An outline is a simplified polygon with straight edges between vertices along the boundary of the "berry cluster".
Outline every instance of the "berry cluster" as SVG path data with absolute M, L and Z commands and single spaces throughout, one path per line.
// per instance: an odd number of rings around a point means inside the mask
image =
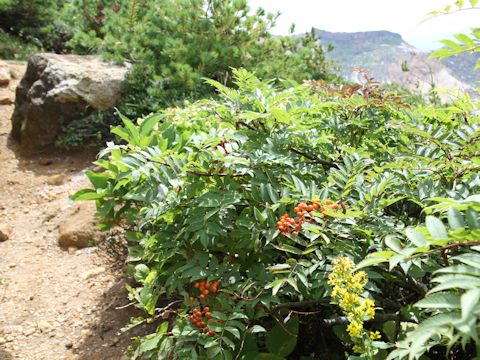
M 283 235 L 286 235 L 293 231 L 293 235 L 297 236 L 299 234 L 299 230 L 301 230 L 302 225 L 306 220 L 305 218 L 301 217 L 291 218 L 288 214 L 284 214 L 276 224 L 276 227 L 280 230 Z
M 216 333 L 214 331 L 209 329 L 207 326 L 206 322 L 212 322 L 216 320 L 211 319 L 211 315 L 210 310 L 208 306 L 205 306 L 201 312 L 198 308 L 193 309 L 192 315 L 190 317 L 191 322 L 196 326 L 200 328 L 203 328 L 203 333 L 210 335 L 208 336 L 212 336 Z
M 322 201 L 317 199 L 312 201 L 310 205 L 303 202 L 300 203 L 293 209 L 297 216 L 294 218 L 292 218 L 287 214 L 282 215 L 280 219 L 276 224 L 276 227 L 280 230 L 283 235 L 288 235 L 291 231 L 294 236 L 298 236 L 304 222 L 313 222 L 313 219 L 307 219 L 306 216 L 312 217 L 318 209 L 321 213 L 325 213 L 327 211 L 327 207 L 333 210 L 337 210 L 339 208 L 339 204 L 335 203 L 331 200 L 326 200 L 323 206 Z
M 216 294 L 220 283 L 218 280 L 211 283 L 207 281 L 203 281 L 194 283 L 194 288 L 198 289 L 200 293 L 198 297 L 199 297 L 200 301 L 205 299 L 207 296 Z M 191 299 L 193 302 L 192 298 Z

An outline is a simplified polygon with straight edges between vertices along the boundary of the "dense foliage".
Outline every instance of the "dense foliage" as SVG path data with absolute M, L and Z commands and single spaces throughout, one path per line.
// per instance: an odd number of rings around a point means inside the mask
M 242 67 L 256 72 L 259 76 L 269 78 L 281 77 L 296 80 L 333 78 L 330 64 L 324 56 L 329 46 L 322 45 L 316 37 L 311 34 L 298 38 L 287 36 L 274 37 L 269 32 L 278 16 L 260 9 L 252 11 L 245 0 L 115 0 L 27 1 L 0 0 L 0 53 L 0 57 L 26 59 L 35 51 L 53 51 L 61 53 L 98 54 L 108 60 L 132 63 L 123 97 L 118 106 L 123 113 L 133 118 L 190 100 L 216 96 L 215 92 L 203 82 L 205 77 L 230 85 L 232 80 L 231 67 Z M 86 119 L 79 119 L 64 129 L 56 144 L 63 148 L 76 148 L 105 132 L 103 128 L 116 118 L 112 110 Z M 107 118 L 108 122 L 96 121 Z
M 59 15 L 63 6 L 64 1 L 58 0 L 0 0 L 0 28 L 5 32 L 15 36 L 28 45 L 45 49 L 49 51 L 61 52 L 70 36 L 70 31 L 66 24 Z M 7 58 L 14 58 L 22 54 L 16 54 Z
M 29 58 L 32 54 L 39 51 L 38 47 L 30 43 L 26 43 L 17 37 L 9 34 L 0 29 L 0 58 L 3 59 L 13 60 L 14 59 L 24 60 Z
M 364 85 L 332 87 L 321 81 L 298 84 L 292 81 L 264 82 L 245 70 L 236 70 L 232 88 L 212 80 L 207 82 L 219 91 L 221 101 L 203 100 L 182 108 L 172 108 L 139 120 L 138 126 L 123 116 L 124 125 L 112 129 L 119 138 L 100 153 L 97 163 L 106 170 L 102 173 L 87 173 L 94 187 L 75 194 L 76 199 L 95 200 L 105 228 L 118 222 L 127 228 L 130 246 L 129 271 L 138 284 L 129 289 L 131 299 L 146 313 L 145 318 L 132 319 L 132 326 L 144 322 L 158 323 L 157 332 L 135 341 L 134 356 L 164 359 L 387 359 L 470 359 L 475 356 L 480 312 L 479 242 L 480 220 L 480 141 L 480 122 L 469 99 L 459 99 L 448 106 L 411 108 L 403 99 L 383 91 L 367 78 Z
M 264 12 L 261 8 L 252 13 L 246 0 L 161 0 L 146 1 L 138 0 L 110 1 L 74 0 L 65 8 L 66 18 L 71 19 L 74 35 L 69 44 L 75 52 L 83 53 L 102 52 L 108 59 L 132 62 L 134 66 L 131 74 L 123 111 L 133 115 L 144 114 L 180 100 L 201 98 L 213 95 L 210 88 L 204 84 L 203 78 L 207 77 L 226 84 L 231 82 L 231 67 L 243 67 L 257 71 L 258 75 L 271 77 L 280 76 L 298 80 L 323 78 L 327 76 L 329 67 L 324 55 L 324 50 L 315 37 L 308 36 L 303 39 L 284 37 L 273 38 L 268 32 L 275 22 L 278 15 Z

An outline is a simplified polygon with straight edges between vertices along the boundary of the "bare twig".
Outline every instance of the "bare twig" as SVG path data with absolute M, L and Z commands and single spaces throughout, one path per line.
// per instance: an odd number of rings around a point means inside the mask
M 273 306 L 269 311 L 273 313 L 277 312 L 282 309 L 303 308 L 311 306 L 330 303 L 330 299 L 324 299 L 322 300 L 314 300 L 299 302 L 292 302 L 284 303 Z
M 338 165 L 332 162 L 324 160 L 319 158 L 314 155 L 312 155 L 305 153 L 300 150 L 290 146 L 289 150 L 294 153 L 298 155 L 302 156 L 316 163 L 320 164 L 326 169 L 334 168 L 338 168 Z

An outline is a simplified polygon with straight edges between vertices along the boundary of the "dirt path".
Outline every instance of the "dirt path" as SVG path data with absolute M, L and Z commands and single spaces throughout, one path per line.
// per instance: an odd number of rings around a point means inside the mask
M 55 157 L 44 155 L 28 159 L 17 156 L 15 145 L 9 140 L 10 122 L 13 105 L 0 105 L 0 225 L 11 229 L 9 239 L 0 243 L 0 359 L 45 360 L 70 359 L 128 359 L 123 354 L 129 343 L 130 334 L 118 334 L 119 329 L 127 324 L 130 316 L 128 310 L 115 310 L 128 302 L 120 273 L 111 271 L 111 265 L 102 252 L 95 248 L 64 250 L 57 245 L 58 227 L 64 220 L 64 215 L 74 206 L 67 197 L 88 184 L 81 171 L 91 165 L 91 156 L 77 156 Z M 17 78 L 11 82 L 9 90 L 13 92 L 24 69 L 24 65 L 10 65 Z

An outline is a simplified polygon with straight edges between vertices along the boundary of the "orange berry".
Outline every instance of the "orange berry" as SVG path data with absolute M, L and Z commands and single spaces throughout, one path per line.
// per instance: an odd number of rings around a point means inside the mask
M 328 205 L 334 204 L 333 203 L 333 201 L 329 199 L 328 199 L 324 202 Z
M 217 288 L 216 287 L 212 287 L 211 290 L 211 292 L 215 294 L 217 292 Z
M 215 287 L 219 287 L 217 286 L 221 283 L 219 282 L 221 281 L 217 280 L 216 281 L 215 280 L 213 284 Z
M 211 317 L 211 313 L 210 312 L 206 312 L 205 315 L 205 316 L 207 319 Z
M 210 330 L 209 332 L 208 330 L 208 335 L 211 336 L 212 336 L 216 333 L 214 331 Z
M 207 296 L 209 294 L 209 290 L 204 289 L 206 290 L 203 291 L 203 295 Z
M 300 209 L 298 206 L 294 208 L 294 212 L 296 212 L 296 213 L 300 211 Z
M 210 308 L 207 306 L 203 308 L 203 312 L 205 313 L 210 311 Z
M 205 285 L 206 288 L 210 288 L 211 285 L 210 282 L 207 281 Z
M 205 297 L 205 296 L 206 295 L 202 294 L 198 297 L 203 300 Z
M 298 236 L 299 234 L 299 232 L 298 231 L 294 231 L 293 234 L 293 235 Z
M 205 327 L 205 323 L 202 321 L 200 322 L 199 323 L 199 327 Z
M 198 313 L 199 312 L 198 308 L 194 308 L 193 311 L 194 313 Z
M 338 209 L 339 205 L 337 204 L 332 204 L 330 207 L 335 210 Z
M 195 282 L 194 285 L 195 288 L 198 288 L 199 287 L 199 283 L 197 282 Z

